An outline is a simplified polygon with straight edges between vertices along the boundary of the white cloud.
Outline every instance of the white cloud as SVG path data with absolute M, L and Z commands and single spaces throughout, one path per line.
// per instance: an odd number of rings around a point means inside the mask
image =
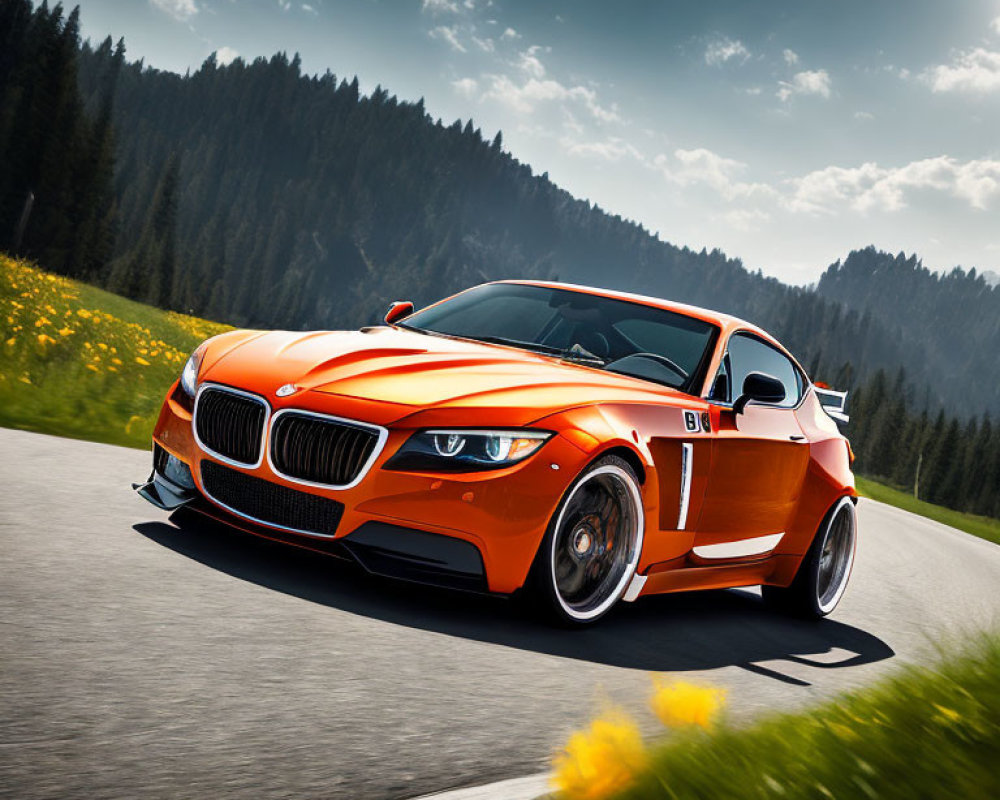
M 186 21 L 199 12 L 194 0 L 149 0 L 151 5 L 168 14 L 178 20 Z
M 495 51 L 495 42 L 490 38 L 480 38 L 473 35 L 472 40 L 481 51 L 491 53 Z
M 995 33 L 1000 34 L 1000 15 L 991 22 L 991 27 Z
M 783 52 L 783 58 L 786 64 L 793 66 L 799 63 L 799 58 L 798 54 L 794 51 L 786 48 Z
M 757 195 L 772 195 L 775 191 L 765 184 L 741 181 L 738 177 L 748 168 L 745 163 L 719 155 L 705 148 L 698 148 L 690 150 L 680 149 L 675 150 L 672 157 L 662 154 L 655 157 L 652 165 L 661 172 L 667 180 L 680 186 L 704 185 L 714 190 L 725 199 L 730 201 Z
M 567 86 L 555 80 L 530 77 L 523 83 L 517 83 L 505 75 L 489 75 L 490 86 L 481 99 L 498 101 L 514 111 L 523 114 L 533 113 L 541 104 L 558 103 L 582 106 L 593 117 L 601 122 L 611 122 L 621 120 L 616 109 L 602 106 L 598 101 L 596 92 L 592 88 L 581 86 Z
M 876 117 L 873 113 L 865 111 L 857 111 L 853 115 L 854 119 L 865 121 L 872 120 Z
M 951 64 L 932 67 L 924 76 L 934 92 L 975 92 L 980 93 L 1000 90 L 1000 52 L 993 52 L 980 47 L 972 50 L 959 54 Z
M 750 56 L 750 52 L 740 41 L 727 38 L 723 38 L 712 42 L 707 46 L 704 56 L 705 62 L 712 66 L 720 66 L 733 59 L 738 59 L 741 63 L 746 61 Z
M 448 43 L 457 52 L 466 53 L 466 48 L 461 43 L 458 38 L 457 26 L 438 26 L 429 32 L 430 37 L 436 39 L 440 39 Z
M 521 34 L 518 33 L 514 28 L 507 27 L 501 35 L 501 39 L 506 40 L 516 40 L 521 38 Z
M 539 46 L 535 45 L 528 48 L 528 50 L 519 54 L 518 62 L 518 67 L 526 73 L 535 78 L 540 79 L 545 76 L 546 71 L 544 66 L 538 57 L 538 53 L 543 49 Z
M 458 3 L 453 0 L 423 0 L 422 7 L 422 11 L 436 15 L 446 13 L 459 13 L 459 8 Z
M 831 79 L 826 69 L 803 71 L 795 74 L 790 82 L 783 81 L 779 83 L 779 88 L 777 95 L 781 101 L 787 101 L 796 95 L 817 95 L 828 99 L 831 92 Z
M 311 14 L 318 15 L 318 11 L 312 6 L 306 3 L 302 3 L 301 7 L 304 11 Z
M 908 207 L 908 196 L 918 191 L 931 191 L 945 194 L 964 201 L 973 208 L 983 210 L 1000 194 L 1000 160 L 980 159 L 962 163 L 946 155 L 912 162 L 897 168 L 884 168 L 872 161 L 853 168 L 829 166 L 788 182 L 793 192 L 786 202 L 789 210 L 814 214 L 833 213 L 845 206 L 856 211 L 876 210 L 893 212 Z
M 627 156 L 641 162 L 645 160 L 643 155 L 632 145 L 618 137 L 611 137 L 605 140 L 580 142 L 565 137 L 559 141 L 568 154 L 574 156 L 611 162 L 616 162 Z
M 730 227 L 745 233 L 756 231 L 761 227 L 763 223 L 770 221 L 771 215 L 766 211 L 759 209 L 752 208 L 750 209 L 735 209 L 727 212 L 723 215 L 723 219 L 728 223 Z
M 233 62 L 239 55 L 238 51 L 227 46 L 224 46 L 216 50 L 216 62 L 220 65 L 227 65 Z
M 478 81 L 469 77 L 452 81 L 452 86 L 457 93 L 467 98 L 473 98 L 478 94 L 479 86 Z

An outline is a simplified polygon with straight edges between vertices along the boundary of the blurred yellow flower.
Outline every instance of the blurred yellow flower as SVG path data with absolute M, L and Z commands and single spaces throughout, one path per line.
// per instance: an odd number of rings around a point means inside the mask
M 113 364 L 120 366 L 124 363 L 119 359 L 117 358 L 112 358 L 111 360 Z
M 90 311 L 86 309 L 80 308 L 76 312 L 79 316 L 85 319 L 91 318 L 92 315 Z
M 7 346 L 13 346 L 16 342 L 16 338 L 14 337 L 10 337 L 6 342 Z
M 103 350 L 107 351 L 108 347 L 105 343 L 101 342 L 96 345 L 102 350 Z
M 35 327 L 39 327 L 51 324 L 50 320 L 43 316 L 42 316 L 37 319 L 35 323 Z
M 137 356 L 135 359 L 136 363 L 137 363 L 144 366 L 149 366 L 150 362 L 142 358 Z
M 46 334 L 39 334 L 37 337 L 39 344 L 43 346 L 50 343 L 55 343 L 55 339 L 50 336 Z
M 675 727 L 697 726 L 709 729 L 725 702 L 725 690 L 697 685 L 682 681 L 670 683 L 659 677 L 654 677 L 655 690 L 651 702 L 652 708 L 664 726 Z
M 95 372 L 99 372 L 100 370 L 95 364 L 89 363 L 86 366 L 86 368 Z
M 61 336 L 67 336 L 71 335 L 76 332 L 68 327 L 64 327 L 58 331 Z
M 646 764 L 647 756 L 637 725 L 621 710 L 612 710 L 593 721 L 587 729 L 572 734 L 563 750 L 554 756 L 552 786 L 570 800 L 601 800 L 627 787 Z

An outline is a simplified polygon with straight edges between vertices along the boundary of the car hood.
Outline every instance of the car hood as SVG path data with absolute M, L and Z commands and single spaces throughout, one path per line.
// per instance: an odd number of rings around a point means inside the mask
M 421 334 L 385 326 L 350 332 L 300 332 L 276 331 L 249 336 L 207 357 L 201 380 L 223 383 L 264 395 L 274 407 L 293 405 L 322 410 L 342 408 L 338 400 L 364 402 L 364 418 L 386 425 L 418 412 L 491 408 L 503 412 L 504 421 L 495 424 L 525 424 L 554 412 L 596 402 L 660 402 L 685 396 L 668 388 L 640 380 L 588 368 L 514 348 Z M 276 389 L 293 383 L 297 390 L 283 400 L 276 397 Z

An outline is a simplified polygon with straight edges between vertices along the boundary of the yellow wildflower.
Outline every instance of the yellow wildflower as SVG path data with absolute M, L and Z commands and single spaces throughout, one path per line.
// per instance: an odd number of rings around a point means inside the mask
M 60 335 L 65 337 L 71 335 L 76 332 L 67 326 L 59 330 Z
M 43 316 L 42 316 L 37 319 L 35 323 L 35 327 L 39 327 L 51 324 L 50 320 Z
M 120 366 L 124 363 L 118 358 L 112 358 L 111 360 L 113 364 Z
M 30 384 L 32 383 L 29 376 L 27 375 L 23 375 L 19 377 L 19 381 L 23 383 L 31 385 Z
M 961 714 L 953 709 L 945 707 L 935 703 L 934 707 L 939 713 L 941 718 L 945 721 L 951 723 L 958 722 L 961 718 Z
M 91 370 L 95 372 L 99 372 L 100 371 L 98 367 L 94 364 L 88 363 L 86 366 L 86 368 Z
M 142 358 L 137 356 L 135 359 L 136 363 L 137 363 L 144 366 L 149 366 L 150 362 Z
M 10 337 L 6 342 L 7 346 L 13 346 L 16 342 L 16 338 L 14 337 Z
M 79 308 L 76 312 L 81 318 L 87 319 L 92 317 L 92 313 L 87 309 Z
M 107 351 L 108 347 L 105 343 L 101 342 L 96 345 L 102 350 Z
M 39 344 L 43 346 L 50 343 L 55 343 L 55 339 L 46 334 L 39 334 L 37 337 Z
M 661 678 L 654 678 L 655 691 L 651 701 L 652 708 L 663 724 L 672 727 L 681 727 L 694 725 L 709 729 L 725 701 L 725 690 L 697 685 L 682 681 L 668 683 Z
M 552 786 L 570 800 L 600 800 L 620 791 L 631 783 L 637 773 L 646 766 L 647 757 L 638 728 L 630 718 L 619 710 L 613 710 L 593 721 L 586 730 L 572 733 L 563 751 L 557 753 L 553 760 Z

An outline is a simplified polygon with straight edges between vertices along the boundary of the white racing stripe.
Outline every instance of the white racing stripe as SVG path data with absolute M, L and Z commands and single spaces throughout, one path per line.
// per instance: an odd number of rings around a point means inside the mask
M 506 780 L 479 786 L 446 791 L 422 796 L 413 800 L 535 800 L 551 792 L 550 777 L 548 773 Z
M 739 558 L 765 554 L 773 550 L 777 546 L 784 534 L 783 532 L 775 534 L 709 545 L 696 546 L 692 549 L 695 556 L 706 559 L 726 559 Z

